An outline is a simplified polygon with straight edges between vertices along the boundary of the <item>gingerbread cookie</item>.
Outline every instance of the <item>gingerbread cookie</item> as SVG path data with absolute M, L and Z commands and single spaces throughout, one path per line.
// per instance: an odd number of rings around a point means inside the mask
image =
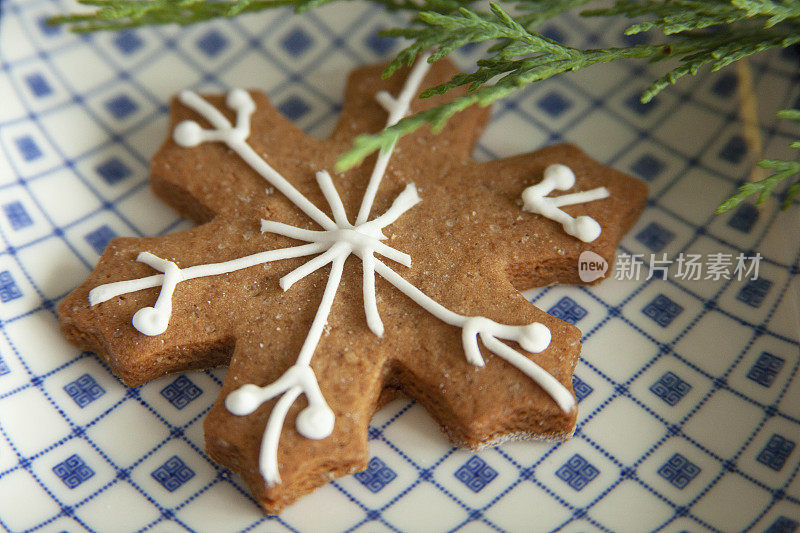
M 470 153 L 489 114 L 475 106 L 455 116 L 438 135 L 423 128 L 357 168 L 339 175 L 328 172 L 357 134 L 376 131 L 406 115 L 447 101 L 459 92 L 420 101 L 419 90 L 450 79 L 456 70 L 446 60 L 430 65 L 422 59 L 407 74 L 381 80 L 381 66 L 357 69 L 349 79 L 342 116 L 331 138 L 320 141 L 308 137 L 280 115 L 260 92 L 231 91 L 226 97 L 183 92 L 172 106 L 171 136 L 152 160 L 152 187 L 162 199 L 200 225 L 185 232 L 147 239 L 119 238 L 109 244 L 93 273 L 58 308 L 62 326 L 69 340 L 96 353 L 130 386 L 173 372 L 231 363 L 222 391 L 204 423 L 209 456 L 241 475 L 267 513 L 274 513 L 329 480 L 364 469 L 368 462 L 367 429 L 372 413 L 399 391 L 420 401 L 456 445 L 474 448 L 522 438 L 564 439 L 572 433 L 577 415 L 570 379 L 580 351 L 580 330 L 532 306 L 517 290 L 556 283 L 578 283 L 578 255 L 588 249 L 612 262 L 617 244 L 643 208 L 647 189 L 641 182 L 598 163 L 573 146 L 563 145 L 485 164 L 470 160 Z

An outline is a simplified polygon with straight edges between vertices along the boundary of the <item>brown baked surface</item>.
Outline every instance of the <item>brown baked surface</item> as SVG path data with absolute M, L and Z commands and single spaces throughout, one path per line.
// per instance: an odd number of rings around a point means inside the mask
M 318 442 L 297 434 L 293 419 L 307 404 L 303 396 L 291 407 L 281 434 L 278 455 L 282 483 L 268 488 L 259 473 L 258 456 L 263 431 L 274 400 L 247 417 L 232 416 L 224 407 L 224 396 L 245 383 L 270 384 L 294 363 L 318 306 L 330 266 L 323 268 L 282 292 L 276 280 L 309 258 L 280 261 L 224 275 L 185 281 L 174 292 L 172 320 L 165 334 L 149 338 L 131 327 L 132 314 L 155 301 L 157 288 L 126 294 L 90 308 L 87 292 L 100 284 L 154 274 L 151 268 L 135 261 L 138 252 L 149 251 L 182 267 L 224 261 L 262 251 L 296 245 L 297 241 L 259 231 L 262 218 L 317 230 L 317 226 L 278 192 L 266 193 L 267 183 L 222 143 L 207 143 L 191 149 L 175 145 L 170 134 L 151 164 L 153 189 L 165 202 L 200 225 L 188 231 L 155 238 L 116 238 L 109 244 L 93 273 L 59 307 L 60 322 L 69 341 L 97 353 L 127 385 L 134 386 L 169 373 L 231 363 L 222 392 L 205 421 L 206 450 L 215 460 L 241 474 L 266 512 L 274 513 L 327 481 L 367 467 L 367 426 L 373 411 L 399 391 L 420 401 L 457 445 L 475 448 L 514 438 L 564 439 L 573 432 L 577 412 L 564 414 L 541 388 L 515 368 L 483 349 L 486 367 L 470 366 L 463 353 L 460 329 L 442 323 L 377 276 L 378 307 L 387 333 L 380 339 L 367 329 L 363 308 L 361 262 L 348 257 L 328 324 L 311 363 L 325 398 L 337 416 L 333 435 Z M 383 260 L 425 293 L 456 313 L 486 316 L 503 324 L 543 323 L 552 331 L 552 343 L 542 354 L 526 354 L 572 391 L 571 376 L 580 353 L 580 331 L 532 305 L 517 291 L 555 283 L 579 283 L 576 266 L 580 252 L 591 249 L 611 263 L 619 241 L 643 209 L 648 190 L 642 182 L 595 162 L 574 146 L 561 145 L 502 160 L 478 164 L 469 157 L 488 116 L 488 110 L 474 107 L 454 116 L 438 136 L 426 128 L 399 140 L 376 199 L 371 216 L 383 213 L 407 183 L 415 183 L 423 200 L 385 230 L 390 246 L 412 255 L 412 269 Z M 380 65 L 356 69 L 348 81 L 342 115 L 334 134 L 327 140 L 313 140 L 280 115 L 261 92 L 251 92 L 257 106 L 248 143 L 317 206 L 330 212 L 313 176 L 316 170 L 329 169 L 351 221 L 355 218 L 375 157 L 343 175 L 332 172 L 336 157 L 348 149 L 357 134 L 381 130 L 387 115 L 373 97 L 381 89 L 397 95 L 407 71 L 382 81 Z M 556 222 L 521 210 L 521 190 L 541 180 L 546 165 L 565 163 L 576 173 L 576 191 L 605 185 L 611 197 L 563 209 L 572 215 L 589 215 L 602 224 L 602 236 L 588 245 L 566 234 Z M 422 88 L 446 81 L 456 72 L 451 64 L 441 60 L 431 68 Z M 172 104 L 171 128 L 186 118 L 205 122 L 176 100 Z M 412 112 L 444 102 L 459 92 L 412 103 Z M 221 95 L 207 98 L 232 120 Z

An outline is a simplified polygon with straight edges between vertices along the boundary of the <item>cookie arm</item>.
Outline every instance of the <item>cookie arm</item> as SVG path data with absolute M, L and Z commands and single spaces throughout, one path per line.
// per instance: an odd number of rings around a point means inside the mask
M 619 243 L 638 217 L 647 202 L 648 188 L 642 181 L 599 163 L 573 145 L 557 145 L 530 153 L 475 165 L 471 172 L 472 178 L 482 181 L 490 192 L 491 210 L 496 213 L 509 213 L 503 220 L 498 216 L 495 223 L 503 227 L 503 238 L 498 240 L 498 254 L 507 259 L 507 270 L 515 286 L 520 290 L 557 283 L 584 284 L 578 275 L 578 261 L 582 252 L 591 251 L 602 257 L 611 269 Z M 555 183 L 566 175 L 573 178 L 565 183 Z
M 292 268 L 299 260 L 285 260 L 267 267 L 254 263 L 239 271 L 212 277 L 198 277 L 204 270 L 243 257 L 270 254 L 262 250 L 286 248 L 286 239 L 280 236 L 262 235 L 257 226 L 245 229 L 229 225 L 229 221 L 219 220 L 182 232 L 154 238 L 117 238 L 110 242 L 91 275 L 62 301 L 58 310 L 61 327 L 70 341 L 82 348 L 96 352 L 126 384 L 133 386 L 170 373 L 184 370 L 211 367 L 227 363 L 234 343 L 228 314 L 239 305 L 235 300 L 243 294 L 277 294 L 281 290 L 265 276 L 253 278 L 253 268 L 282 273 Z M 189 274 L 176 287 L 171 302 L 171 325 L 162 333 L 151 338 L 133 328 L 132 321 L 138 311 L 156 303 L 163 276 L 148 265 L 136 260 L 143 251 L 181 267 L 181 272 Z M 102 296 L 91 301 L 91 293 Z M 281 258 L 288 251 L 281 250 Z

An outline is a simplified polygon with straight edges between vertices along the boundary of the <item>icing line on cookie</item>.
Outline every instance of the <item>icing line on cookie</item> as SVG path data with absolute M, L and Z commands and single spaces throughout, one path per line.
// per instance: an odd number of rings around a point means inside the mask
M 419 56 L 398 97 L 394 98 L 383 90 L 376 95 L 377 100 L 388 112 L 386 127 L 394 126 L 409 111 L 411 102 L 430 67 L 428 60 L 431 53 L 424 53 Z M 364 223 L 368 218 L 376 195 L 397 141 L 399 137 L 395 136 L 389 148 L 380 152 L 377 159 L 368 183 L 356 220 L 356 224 Z
M 573 187 L 575 183 L 575 176 L 573 172 L 568 166 L 561 164 L 552 164 L 545 169 L 543 178 L 538 184 L 527 187 L 522 193 L 523 209 L 527 211 L 536 213 L 561 224 L 566 233 L 579 239 L 584 242 L 592 242 L 600 236 L 602 230 L 600 224 L 594 219 L 585 215 L 573 217 L 563 211 L 560 207 L 599 200 L 607 197 L 611 194 L 604 186 L 593 189 L 555 197 L 547 197 L 554 189 L 567 190 Z
M 262 388 L 250 383 L 230 393 L 225 400 L 226 408 L 235 415 L 245 416 L 276 396 L 281 396 L 269 415 L 260 451 L 260 470 L 268 485 L 280 483 L 277 458 L 278 442 L 288 409 L 302 393 L 307 397 L 310 405 L 298 415 L 295 425 L 299 433 L 308 439 L 323 439 L 331 434 L 336 420 L 323 396 L 310 363 L 325 327 L 339 286 L 346 258 L 353 254 L 362 260 L 364 306 L 367 325 L 374 334 L 382 336 L 384 329 L 377 307 L 374 275 L 378 274 L 428 312 L 448 324 L 462 328 L 462 340 L 467 361 L 476 366 L 484 366 L 478 343 L 479 338 L 487 349 L 513 365 L 540 385 L 565 413 L 575 408 L 574 398 L 560 382 L 532 361 L 500 340 L 513 340 L 529 352 L 539 353 L 549 346 L 551 335 L 549 329 L 540 323 L 517 326 L 500 324 L 484 317 L 460 315 L 442 306 L 373 255 L 378 254 L 406 266 L 412 265 L 410 256 L 381 242 L 385 237 L 382 230 L 422 200 L 413 184 L 408 184 L 385 213 L 367 222 L 376 194 L 394 148 L 394 143 L 377 158 L 354 225 L 348 221 L 342 202 L 327 171 L 317 172 L 317 182 L 331 209 L 333 220 L 312 203 L 246 144 L 250 131 L 249 120 L 256 109 L 248 92 L 236 89 L 228 94 L 227 105 L 236 111 L 236 126 L 232 125 L 218 109 L 193 92 L 181 92 L 180 100 L 208 120 L 216 130 L 205 130 L 192 120 L 180 122 L 174 132 L 174 140 L 181 146 L 195 146 L 203 142 L 222 141 L 302 211 L 321 226 L 324 230 L 309 230 L 274 221 L 261 220 L 262 232 L 277 233 L 309 244 L 262 252 L 225 262 L 180 268 L 175 263 L 144 251 L 138 259 L 164 274 L 100 285 L 90 292 L 90 304 L 94 305 L 120 295 L 151 287 L 162 286 L 156 304 L 142 315 L 149 319 L 144 327 L 134 319 L 134 326 L 147 336 L 163 333 L 169 320 L 172 294 L 179 283 L 189 279 L 226 273 L 277 260 L 319 254 L 280 279 L 280 287 L 285 290 L 304 277 L 330 263 L 331 267 L 323 296 L 296 362 L 275 382 Z M 376 97 L 389 113 L 387 125 L 392 125 L 405 115 L 429 67 L 426 55 L 416 63 L 397 99 L 387 94 Z

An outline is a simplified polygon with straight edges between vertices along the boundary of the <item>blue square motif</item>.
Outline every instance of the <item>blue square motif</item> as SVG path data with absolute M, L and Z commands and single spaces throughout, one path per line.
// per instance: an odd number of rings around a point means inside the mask
M 118 120 L 124 119 L 133 113 L 138 109 L 138 105 L 129 97 L 123 94 L 115 97 L 107 101 L 105 104 L 106 109 Z
M 736 299 L 752 307 L 759 307 L 763 301 L 772 285 L 772 282 L 763 278 L 756 278 L 748 281 L 737 294 Z
M 48 22 L 49 16 L 46 15 L 39 18 L 38 23 L 39 28 L 42 34 L 46 36 L 52 36 L 61 32 L 61 27 L 56 25 L 50 25 Z
M 64 386 L 65 391 L 76 403 L 81 409 L 106 393 L 105 389 L 97 383 L 93 377 L 89 374 L 85 374 Z
M 651 155 L 646 154 L 641 157 L 631 166 L 631 170 L 635 173 L 648 181 L 652 181 L 654 179 L 664 170 L 665 166 L 663 162 Z
M 592 387 L 573 374 L 572 380 L 574 393 L 579 403 L 593 391 Z
M 778 434 L 773 434 L 769 441 L 759 454 L 755 460 L 760 463 L 775 471 L 780 471 L 785 464 L 789 456 L 795 448 L 796 443 Z
M 662 327 L 666 327 L 683 311 L 683 307 L 669 299 L 669 298 L 662 294 L 657 297 L 643 308 L 642 312 Z
M 34 96 L 38 98 L 44 97 L 49 95 L 53 92 L 52 88 L 45 78 L 39 72 L 26 76 L 25 80 Z
M 537 106 L 553 118 L 561 115 L 571 107 L 572 103 L 558 92 L 550 92 L 537 102 Z
M 757 207 L 750 203 L 744 203 L 739 206 L 728 221 L 727 225 L 742 232 L 746 233 L 750 232 L 757 220 L 759 215 L 759 211 Z
M 730 163 L 735 164 L 739 163 L 742 159 L 747 151 L 746 143 L 742 137 L 738 135 L 733 135 L 719 153 L 719 157 L 724 160 Z
M 0 272 L 0 302 L 6 303 L 15 299 L 22 297 L 22 293 L 8 270 Z
M 736 75 L 726 73 L 721 75 L 717 76 L 716 80 L 711 89 L 715 95 L 725 98 L 731 96 L 736 89 L 738 84 L 738 80 Z
M 176 408 L 180 410 L 187 406 L 191 402 L 202 394 L 202 390 L 193 383 L 190 379 L 185 376 L 180 376 L 161 390 L 161 395 L 165 398 Z
M 99 255 L 101 254 L 110 241 L 118 235 L 107 225 L 104 225 L 85 235 L 85 239 Z
M 372 457 L 369 462 L 367 467 L 364 471 L 354 474 L 355 479 L 372 492 L 376 493 L 380 491 L 387 485 L 397 477 L 397 474 L 380 459 L 377 457 Z
M 765 387 L 770 387 L 774 381 L 777 375 L 783 367 L 785 360 L 767 352 L 762 352 L 747 374 L 748 378 Z
M 780 516 L 766 529 L 764 533 L 793 533 L 797 531 L 798 527 L 800 527 L 800 523 L 790 518 L 784 516 Z
M 3 210 L 11 226 L 15 230 L 19 230 L 31 226 L 33 221 L 24 206 L 19 200 L 3 205 Z
M 667 244 L 672 241 L 675 236 L 675 234 L 671 231 L 654 222 L 652 222 L 636 235 L 636 239 L 652 251 L 657 252 L 661 251 Z
M 131 175 L 131 171 L 120 159 L 113 157 L 94 168 L 107 184 L 113 185 L 126 178 Z
M 163 486 L 168 492 L 174 492 L 188 481 L 195 476 L 195 472 L 188 467 L 179 457 L 174 456 L 150 474 L 151 476 Z
M 556 476 L 565 482 L 576 491 L 580 491 L 599 474 L 599 470 L 578 454 L 575 454 L 564 464 L 556 471 Z
M 307 113 L 312 108 L 303 100 L 296 96 L 291 96 L 283 102 L 277 107 L 278 111 L 291 120 L 297 120 Z
M 643 44 L 650 42 L 651 38 L 647 33 L 641 32 L 643 33 L 627 34 L 623 31 L 620 36 L 620 37 L 627 45 L 631 46 Z
M 228 44 L 228 40 L 217 30 L 211 30 L 203 35 L 196 43 L 198 47 L 202 51 L 208 56 L 211 57 L 217 56 Z
M 677 452 L 658 470 L 658 474 L 674 486 L 682 490 L 702 471 L 699 467 Z
M 565 37 L 561 31 L 555 26 L 550 25 L 542 29 L 540 33 L 547 38 L 560 43 L 565 41 Z
M 365 44 L 376 53 L 376 55 L 382 56 L 391 50 L 394 46 L 396 42 L 395 38 L 379 36 L 379 32 L 384 28 L 377 28 L 364 39 Z
M 124 54 L 129 55 L 140 49 L 144 43 L 142 39 L 132 30 L 126 30 L 117 34 L 113 41 L 114 45 Z
M 641 92 L 636 91 L 628 98 L 625 103 L 631 110 L 640 115 L 644 115 L 648 113 L 653 110 L 656 106 L 656 100 L 644 104 L 641 100 Z
M 668 372 L 663 375 L 650 387 L 650 391 L 652 392 L 670 406 L 674 406 L 693 388 L 686 382 L 672 372 Z
M 454 475 L 460 481 L 465 484 L 468 488 L 474 492 L 479 492 L 494 479 L 497 477 L 498 473 L 482 459 L 477 456 L 473 456 L 457 470 Z
M 282 39 L 281 44 L 286 51 L 291 55 L 295 57 L 298 57 L 304 54 L 313 44 L 313 38 L 301 28 L 297 27 L 290 32 Z
M 30 162 L 40 158 L 43 154 L 41 150 L 31 136 L 25 136 L 15 139 L 16 146 L 21 155 L 26 162 Z
M 77 454 L 74 454 L 62 462 L 55 465 L 52 470 L 64 483 L 68 488 L 73 489 L 77 487 L 85 481 L 94 476 L 95 472 L 89 467 L 85 463 Z
M 573 300 L 568 297 L 562 297 L 556 304 L 547 311 L 550 315 L 570 323 L 575 324 L 587 315 L 587 311 Z

